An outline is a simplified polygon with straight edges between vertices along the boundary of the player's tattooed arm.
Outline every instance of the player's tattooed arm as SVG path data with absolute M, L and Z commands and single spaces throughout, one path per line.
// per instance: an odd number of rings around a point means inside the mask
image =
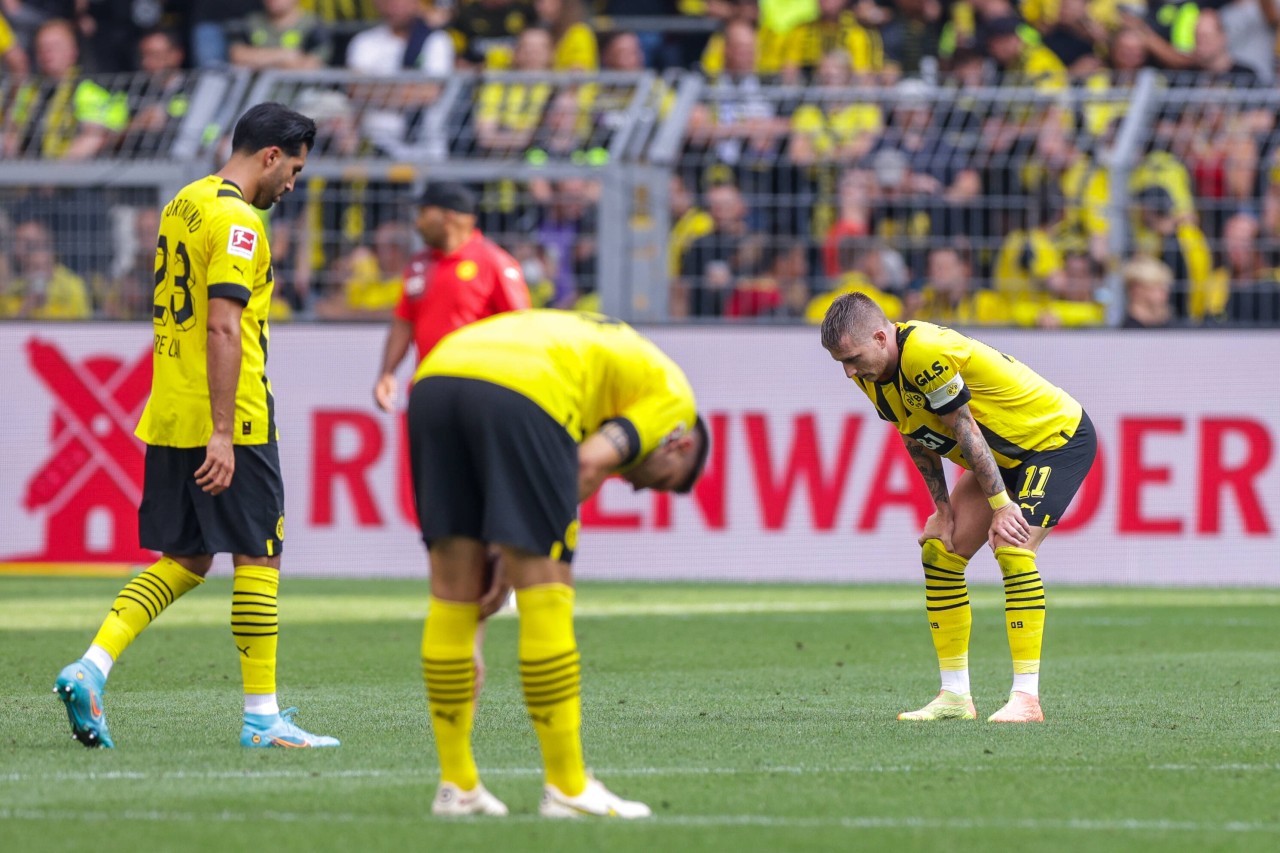
M 967 404 L 942 417 L 944 422 L 948 421 L 956 436 L 959 447 L 970 468 L 976 476 L 985 496 L 990 497 L 1004 492 L 1006 488 L 1001 476 L 999 467 Z
M 936 505 L 940 507 L 949 504 L 949 493 L 941 456 L 936 452 L 925 447 L 912 437 L 903 435 L 902 439 L 909 454 L 925 482 Z
M 619 419 L 606 422 L 578 447 L 579 471 L 579 501 L 584 501 L 596 492 L 608 476 L 633 461 L 640 447 L 639 435 L 629 421 Z
M 1023 547 L 1030 539 L 1031 530 L 1018 505 L 1007 496 L 1006 488 L 993 454 L 966 403 L 943 418 L 955 433 L 960 448 L 994 511 L 987 538 L 988 544 L 993 550 L 1004 545 Z
M 603 424 L 599 432 L 618 452 L 620 459 L 625 460 L 632 458 L 634 451 L 631 435 L 616 421 L 610 421 Z

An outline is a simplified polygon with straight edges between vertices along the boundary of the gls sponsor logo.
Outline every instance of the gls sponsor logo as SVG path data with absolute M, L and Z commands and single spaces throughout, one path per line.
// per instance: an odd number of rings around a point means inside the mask
M 939 361 L 935 361 L 931 366 L 913 377 L 913 382 L 918 386 L 924 386 L 945 375 L 948 368 Z

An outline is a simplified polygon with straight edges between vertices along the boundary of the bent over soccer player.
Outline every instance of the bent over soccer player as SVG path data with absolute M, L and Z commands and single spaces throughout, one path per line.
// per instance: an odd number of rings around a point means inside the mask
M 941 672 L 941 690 L 935 699 L 920 709 L 898 715 L 901 720 L 975 719 L 977 714 L 969 691 L 968 650 L 972 617 L 965 577 L 967 562 L 986 543 L 992 548 L 1004 579 L 1006 625 L 1013 662 L 1013 685 L 1008 703 L 988 718 L 990 722 L 1043 722 L 1038 686 L 1046 598 L 1037 565 L 1038 549 L 1078 491 L 1096 455 L 1096 438 L 1091 421 L 1077 401 L 1010 356 L 952 330 L 924 322 L 891 323 L 877 305 L 861 293 L 840 296 L 828 310 L 821 328 L 822 344 L 872 402 L 880 418 L 895 424 L 936 505 L 919 538 L 925 577 L 926 609 Z M 942 461 L 944 456 L 966 469 L 949 493 Z
M 281 713 L 276 698 L 277 592 L 283 542 L 284 502 L 271 386 L 265 375 L 269 334 L 267 322 L 273 287 L 270 253 L 260 219 L 249 206 L 267 210 L 293 187 L 315 139 L 315 122 L 276 103 L 263 103 L 249 109 L 234 126 L 231 158 L 220 171 L 184 187 L 162 211 L 156 254 L 152 391 L 135 433 L 147 444 L 139 522 L 141 546 L 162 552 L 162 557 L 123 588 L 84 657 L 61 670 L 54 690 L 66 704 L 74 736 L 87 746 L 113 747 L 103 706 L 103 688 L 113 665 L 125 648 L 176 599 L 202 583 L 216 553 L 231 553 L 234 569 L 230 627 L 240 658 L 245 698 L 241 744 L 246 747 L 337 747 L 338 740 L 306 732 L 291 722 L 291 709 Z
M 539 310 L 496 315 L 463 328 L 442 340 L 419 365 L 409 403 L 410 459 L 421 529 L 429 550 L 431 598 L 422 645 L 423 673 L 442 777 L 432 808 L 435 815 L 507 814 L 507 807 L 482 786 L 471 747 L 475 670 L 472 650 L 485 592 L 486 546 L 498 545 L 506 572 L 515 588 L 519 613 L 519 668 L 527 708 L 540 742 L 545 768 L 545 786 L 539 812 L 546 817 L 608 816 L 636 819 L 651 814 L 646 804 L 621 799 L 585 772 L 580 737 L 580 662 L 573 629 L 572 560 L 578 532 L 577 507 L 616 470 L 637 489 L 689 492 L 700 474 L 708 452 L 708 432 L 696 413 L 694 394 L 682 370 L 657 347 L 625 324 L 597 315 Z

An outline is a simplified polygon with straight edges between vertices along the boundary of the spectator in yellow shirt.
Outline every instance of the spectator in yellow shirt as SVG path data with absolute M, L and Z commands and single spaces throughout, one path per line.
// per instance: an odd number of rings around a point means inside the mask
M 1021 12 L 1028 22 L 1041 31 L 1046 31 L 1061 21 L 1063 0 L 1022 0 L 1019 4 Z M 1111 29 L 1119 25 L 1119 0 L 1078 0 L 1085 8 L 1090 19 L 1100 26 Z
M 851 71 L 858 77 L 867 77 L 885 71 L 885 60 L 883 43 L 877 30 L 863 26 L 849 8 L 848 0 L 819 0 L 819 16 L 817 20 L 797 26 L 786 35 L 782 44 L 782 62 L 781 75 L 784 82 L 794 83 L 811 76 L 824 56 L 837 49 L 845 50 L 849 58 Z
M 764 77 L 774 77 L 781 71 L 783 42 L 784 34 L 761 19 L 760 9 L 754 0 L 713 0 L 701 11 L 695 11 L 682 0 L 681 12 L 708 17 L 721 21 L 720 31 L 713 34 L 706 43 L 697 64 L 707 78 L 713 80 L 719 78 L 726 70 L 727 31 L 733 23 L 742 23 L 752 28 L 760 48 L 753 59 L 754 73 Z
M 533 0 L 539 24 L 550 32 L 554 43 L 552 69 L 556 71 L 595 71 L 599 69 L 598 45 L 595 33 L 586 22 L 583 0 Z
M 16 225 L 13 236 L 13 277 L 0 294 L 0 317 L 20 319 L 63 320 L 89 319 L 92 313 L 88 289 L 83 279 L 57 261 L 53 248 L 52 238 L 45 224 L 32 220 Z
M 1110 256 L 1109 227 L 1110 172 L 1097 155 L 1076 150 L 1074 160 L 1062 174 L 1059 186 L 1065 205 L 1064 233 L 1071 238 L 1085 241 L 1092 257 L 1103 262 Z M 1119 124 L 1118 120 L 1111 123 L 1107 133 L 1109 138 Z
M 890 320 L 906 320 L 908 315 L 901 296 L 905 265 L 900 254 L 877 241 L 871 241 L 859 249 L 845 250 L 842 255 L 854 254 L 852 258 L 843 257 L 841 267 L 847 271 L 840 275 L 832 289 L 811 299 L 803 314 L 807 323 L 820 324 L 830 306 L 838 297 L 847 293 L 862 293 L 878 304 Z
M 1139 213 L 1146 237 L 1139 245 L 1139 252 L 1162 260 L 1173 272 L 1174 289 L 1171 298 L 1175 317 L 1182 320 L 1200 321 L 1220 317 L 1225 310 L 1229 292 L 1225 276 L 1214 268 L 1213 257 L 1205 235 L 1193 220 L 1177 213 L 1173 200 L 1166 191 L 1158 187 L 1148 187 L 1134 196 L 1133 202 Z
M 792 162 L 804 166 L 820 163 L 853 163 L 866 156 L 885 125 L 884 112 L 878 104 L 862 101 L 856 97 L 858 91 L 851 87 L 850 59 L 846 51 L 837 48 L 825 56 L 818 67 L 815 81 L 824 95 L 821 99 L 798 106 L 792 114 L 789 155 Z M 841 92 L 843 96 L 836 99 L 824 96 Z
M 476 109 L 476 131 L 478 144 L 492 153 L 522 153 L 529 147 L 554 88 L 546 82 L 489 82 L 480 89 Z M 542 27 L 530 27 L 521 32 L 516 42 L 514 71 L 545 72 L 551 70 L 553 45 L 551 34 Z
M 852 87 L 847 53 L 840 48 L 828 54 L 819 65 L 816 77 L 817 87 L 810 90 L 791 116 L 787 155 L 791 163 L 798 167 L 798 178 L 811 188 L 813 201 L 808 211 L 808 231 L 817 242 L 827 238 L 840 213 L 840 169 L 859 162 L 871 151 L 885 126 L 885 115 L 880 105 L 858 97 L 860 91 Z
M 26 53 L 16 39 L 14 34 L 3 14 L 0 14 L 0 64 L 7 73 L 15 77 L 25 76 L 29 69 L 29 60 Z
M 675 173 L 671 175 L 669 195 L 671 230 L 668 243 L 668 270 L 670 278 L 674 279 L 680 275 L 681 261 L 686 251 L 693 242 L 715 230 L 715 222 L 709 213 L 697 205 L 697 199 L 689 189 L 685 181 L 679 174 Z
M 930 250 L 927 262 L 927 276 L 921 287 L 909 292 L 905 300 L 906 309 L 911 319 L 949 325 L 999 324 L 1007 322 L 1008 316 L 1007 304 L 1003 297 L 991 290 L 975 288 L 969 252 L 961 245 L 941 245 Z
M 1064 255 L 1063 274 L 1054 280 L 1054 287 L 1041 302 L 1022 301 L 1012 307 L 1012 319 L 1017 325 L 1042 328 L 1073 328 L 1103 326 L 1107 320 L 1105 306 L 1096 299 L 1101 279 L 1101 266 L 1081 249 Z
M 1020 31 L 1021 21 L 1015 16 L 1010 15 L 996 18 L 984 24 L 982 30 L 989 53 L 1000 68 L 1002 85 L 1029 86 L 1042 91 L 1054 92 L 1064 90 L 1068 84 L 1067 69 L 1053 52 L 1042 44 L 1029 44 L 1023 39 Z
M 35 35 L 36 76 L 15 88 L 11 102 L 5 105 L 5 126 L 0 155 L 11 158 L 23 154 L 49 159 L 83 160 L 99 156 L 117 142 L 128 121 L 129 114 L 126 96 L 113 94 L 94 82 L 82 77 L 79 66 L 80 56 L 76 33 L 71 23 L 62 19 L 51 19 L 41 25 Z
M 375 230 L 372 249 L 362 247 L 352 252 L 348 260 L 347 276 L 342 284 L 342 290 L 319 301 L 315 307 L 315 314 L 319 319 L 364 320 L 389 320 L 401 296 L 403 285 L 402 274 L 413 253 L 413 233 L 411 228 L 403 222 L 385 222 Z
M 1134 27 L 1129 26 L 1118 29 L 1110 38 L 1108 49 L 1108 67 L 1089 75 L 1084 82 L 1085 91 L 1101 96 L 1113 89 L 1121 89 L 1133 86 L 1140 71 L 1148 65 L 1149 55 L 1144 36 Z M 1114 100 L 1089 100 L 1083 107 L 1085 128 L 1093 137 L 1100 137 L 1107 133 L 1111 125 L 1123 117 L 1128 109 L 1128 97 L 1118 97 Z
M 1061 287 L 1064 273 L 1062 256 L 1048 230 L 1040 227 L 1014 229 L 1008 232 L 997 255 L 993 276 L 994 289 L 1011 300 L 1039 302 L 1048 292 Z

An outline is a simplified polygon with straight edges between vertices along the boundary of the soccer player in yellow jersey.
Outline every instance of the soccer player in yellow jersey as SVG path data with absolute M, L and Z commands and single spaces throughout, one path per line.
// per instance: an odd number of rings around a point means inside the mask
M 88 747 L 112 747 L 101 696 L 112 666 L 127 646 L 176 599 L 203 583 L 215 553 L 231 553 L 234 570 L 230 627 L 240 660 L 245 696 L 241 744 L 246 747 L 337 747 L 337 739 L 311 734 L 291 723 L 292 708 L 281 713 L 276 698 L 277 592 L 284 533 L 284 500 L 271 386 L 265 374 L 269 335 L 267 320 L 273 288 L 270 252 L 255 208 L 268 209 L 292 188 L 314 142 L 316 127 L 313 120 L 273 102 L 250 108 L 234 126 L 231 157 L 220 171 L 186 186 L 162 209 L 155 259 L 153 374 L 151 393 L 135 433 L 147 444 L 139 518 L 140 544 L 163 555 L 122 589 L 84 657 L 62 669 L 54 690 L 65 703 L 74 736 Z
M 1046 600 L 1037 564 L 1037 551 L 1082 484 L 1096 453 L 1096 438 L 1090 419 L 1076 400 L 1012 357 L 946 327 L 920 322 L 891 323 L 873 301 L 858 293 L 837 298 L 827 313 L 821 328 L 822 345 L 869 398 L 881 419 L 894 423 L 937 506 L 919 537 L 925 577 L 926 609 L 941 672 L 942 687 L 936 698 L 920 709 L 899 715 L 900 720 L 976 719 L 968 672 L 968 649 L 972 618 L 965 576 L 967 562 L 985 543 L 992 548 L 1004 578 L 1006 627 L 1013 661 L 1013 686 L 1007 705 L 987 718 L 991 722 L 1043 722 L 1038 683 Z M 966 469 L 948 492 L 943 456 Z
M 432 808 L 436 815 L 507 814 L 506 806 L 482 786 L 471 745 L 476 670 L 472 652 L 478 623 L 506 591 L 501 578 L 486 589 L 486 547 L 497 545 L 505 575 L 515 587 L 520 618 L 519 666 L 526 704 L 541 746 L 546 774 L 540 813 L 548 817 L 600 816 L 638 818 L 651 814 L 646 804 L 621 799 L 585 772 L 580 737 L 580 662 L 573 629 L 572 559 L 578 536 L 577 506 L 616 471 L 637 489 L 688 492 L 702 471 L 708 451 L 708 432 L 696 412 L 694 395 L 682 370 L 660 349 L 625 324 L 600 315 L 547 310 L 504 313 L 467 325 L 445 338 L 421 361 L 409 401 L 410 462 L 423 538 L 429 550 L 431 600 L 422 643 L 423 673 L 442 777 Z

